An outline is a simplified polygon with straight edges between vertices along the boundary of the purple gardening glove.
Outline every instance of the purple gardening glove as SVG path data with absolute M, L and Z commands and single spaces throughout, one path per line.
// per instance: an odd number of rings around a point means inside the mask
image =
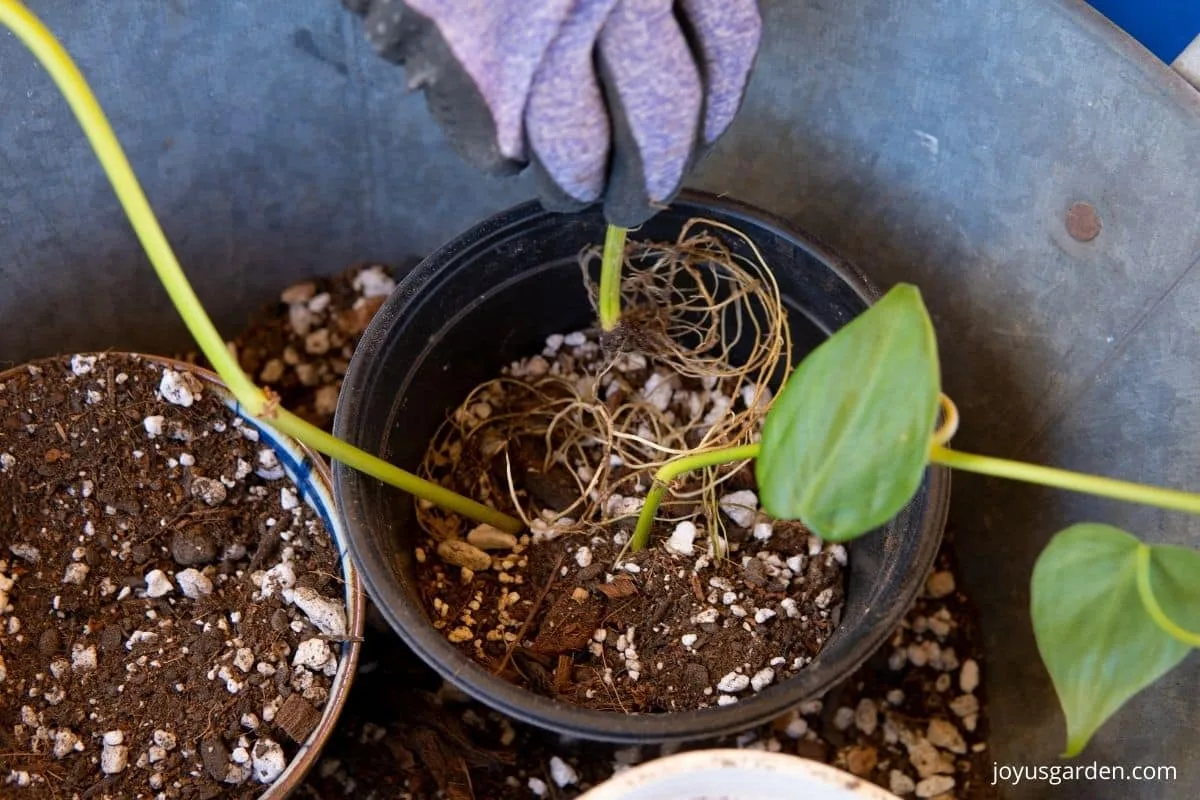
M 641 224 L 676 195 L 687 171 L 726 130 L 740 106 L 760 40 L 761 22 L 756 0 L 403 0 L 343 0 L 344 5 L 365 16 L 366 37 L 383 57 L 405 66 L 410 87 L 424 89 L 431 112 L 464 158 L 490 172 L 512 174 L 532 163 L 544 205 L 551 210 L 572 210 L 601 201 L 608 221 L 627 228 Z

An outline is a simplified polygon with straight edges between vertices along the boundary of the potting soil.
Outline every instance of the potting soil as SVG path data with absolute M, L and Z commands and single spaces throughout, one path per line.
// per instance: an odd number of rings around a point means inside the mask
M 322 715 L 347 625 L 338 559 L 323 524 L 287 479 L 272 449 L 192 376 L 129 357 L 105 355 L 47 361 L 0 380 L 0 769 L 0 792 L 4 797 L 185 798 L 256 798 L 283 770 Z
M 569 800 L 626 768 L 685 749 L 740 747 L 787 753 L 832 764 L 905 798 L 928 797 L 937 800 L 998 800 L 992 785 L 980 637 L 969 595 L 957 582 L 952 538 L 944 544 L 926 589 L 886 646 L 839 686 L 774 721 L 739 735 L 678 745 L 618 746 L 563 738 L 510 720 L 453 690 L 388 631 L 381 619 L 364 644 L 360 673 L 338 727 L 299 796 L 313 800 L 339 800 L 350 797 L 372 800 L 528 800 L 539 797 Z
M 637 554 L 624 550 L 654 474 L 610 460 L 607 482 L 591 491 L 595 519 L 574 520 L 572 506 L 607 449 L 598 433 L 574 447 L 576 482 L 562 464 L 545 457 L 543 428 L 524 434 L 527 416 L 563 386 L 580 395 L 605 395 L 612 412 L 625 403 L 651 405 L 681 421 L 720 417 L 742 401 L 721 383 L 685 378 L 641 354 L 606 355 L 594 331 L 549 337 L 545 351 L 507 366 L 503 379 L 474 394 L 454 413 L 459 424 L 435 444 L 456 454 L 444 475 L 454 489 L 473 497 L 495 497 L 512 472 L 511 490 L 531 519 L 531 534 L 517 539 L 481 525 L 450 539 L 437 529 L 417 552 L 417 578 L 434 625 L 468 657 L 525 688 L 588 708 L 627 713 L 671 712 L 735 703 L 793 675 L 812 660 L 837 625 L 844 596 L 845 548 L 820 542 L 797 523 L 774 521 L 759 509 L 751 468 L 744 467 L 715 486 L 716 513 L 698 514 L 699 498 L 667 505 L 660 516 L 682 520 L 660 524 L 649 546 Z M 701 492 L 699 476 L 684 478 L 684 495 Z M 719 517 L 720 528 L 709 530 L 705 523 Z M 641 438 L 654 439 L 648 425 Z
M 277 302 L 267 307 L 237 339 L 233 348 L 244 371 L 260 385 L 278 393 L 281 406 L 319 427 L 330 428 L 336 407 L 338 393 L 355 345 L 377 310 L 395 287 L 391 267 L 374 264 L 359 264 L 333 277 L 308 280 L 289 286 Z M 203 359 L 191 356 L 201 364 Z

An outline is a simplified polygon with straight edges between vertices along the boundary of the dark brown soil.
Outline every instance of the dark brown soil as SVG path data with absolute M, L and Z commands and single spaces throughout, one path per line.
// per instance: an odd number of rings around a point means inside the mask
M 722 696 L 747 696 L 798 670 L 814 657 L 837 624 L 831 612 L 842 603 L 842 566 L 829 548 L 808 558 L 810 537 L 801 526 L 777 523 L 771 540 L 753 549 L 752 570 L 727 559 L 694 574 L 694 558 L 675 556 L 656 546 L 620 559 L 621 569 L 613 569 L 622 548 L 607 538 L 562 538 L 501 554 L 499 569 L 477 572 L 469 584 L 461 582 L 460 569 L 428 555 L 421 587 L 438 626 L 453 639 L 470 634 L 457 645 L 465 654 L 522 686 L 581 706 L 630 713 L 662 712 L 714 706 Z M 804 568 L 794 583 L 779 574 L 787 559 L 804 553 Z M 793 618 L 781 604 L 788 597 L 795 603 Z M 589 566 L 579 566 L 579 551 L 587 552 Z
M 953 555 L 953 533 L 949 533 L 923 593 L 888 643 L 856 674 L 824 697 L 821 712 L 804 717 L 823 747 L 801 746 L 799 753 L 828 762 L 890 788 L 895 794 L 912 796 L 910 786 L 920 787 L 922 780 L 954 778 L 953 787 L 934 796 L 943 800 L 993 800 L 999 796 L 990 779 L 992 757 L 987 748 L 986 702 L 982 680 L 984 665 L 976 612 L 968 596 L 957 583 L 958 570 Z M 870 709 L 877 710 L 876 725 L 860 724 L 871 718 Z M 900 779 L 892 775 L 893 769 L 904 775 Z
M 255 798 L 295 753 L 324 708 L 340 650 L 290 599 L 313 598 L 345 608 L 337 559 L 321 521 L 295 491 L 258 437 L 209 392 L 200 392 L 187 407 L 164 400 L 158 391 L 175 373 L 156 364 L 117 356 L 50 360 L 0 381 L 0 558 L 0 578 L 9 606 L 0 603 L 0 778 L 4 796 L 126 798 Z M 295 588 L 262 597 L 263 573 L 271 567 L 286 587 L 294 573 Z
M 924 595 L 895 634 L 905 646 L 917 639 L 937 641 L 941 650 L 953 649 L 960 664 L 950 671 L 946 660 L 918 667 L 909 662 L 894 670 L 888 663 L 898 645 L 889 646 L 821 700 L 807 703 L 773 723 L 735 737 L 695 742 L 682 747 L 625 747 L 569 740 L 508 720 L 479 703 L 466 700 L 446 686 L 377 620 L 364 645 L 360 673 L 339 724 L 318 765 L 296 796 L 316 800 L 408 798 L 415 800 L 528 800 L 543 789 L 542 797 L 569 800 L 610 777 L 616 771 L 684 748 L 743 747 L 790 753 L 838 766 L 886 788 L 910 789 L 899 796 L 911 799 L 923 776 L 912 759 L 925 766 L 953 763 L 955 785 L 937 800 L 997 800 L 987 747 L 986 699 L 981 685 L 972 692 L 980 708 L 974 731 L 968 731 L 950 704 L 961 696 L 962 665 L 971 659 L 985 672 L 975 614 L 968 594 L 959 589 L 941 599 Z M 937 718 L 953 723 L 968 752 L 960 755 L 929 741 L 929 723 Z M 942 638 L 931 632 L 914 634 L 945 607 L 953 623 Z M 576 782 L 559 787 L 554 781 L 551 764 L 557 757 L 576 774 Z M 952 540 L 940 552 L 935 570 L 957 576 Z M 847 714 L 856 719 L 842 729 Z M 929 746 L 938 759 L 931 763 Z
M 624 363 L 607 358 L 593 331 L 548 338 L 546 351 L 508 366 L 502 389 L 491 383 L 454 412 L 455 419 L 497 420 L 498 428 L 461 437 L 462 427 L 450 427 L 433 442 L 430 463 L 445 462 L 452 488 L 466 495 L 504 503 L 506 493 L 489 493 L 489 487 L 504 486 L 513 472 L 513 496 L 528 499 L 531 535 L 515 539 L 487 526 L 458 525 L 451 538 L 438 526 L 417 553 L 417 577 L 432 623 L 468 657 L 524 688 L 587 708 L 628 713 L 666 713 L 735 703 L 797 673 L 815 657 L 838 623 L 844 596 L 845 547 L 821 543 L 798 523 L 774 521 L 759 509 L 752 469 L 743 467 L 714 490 L 724 531 L 718 545 L 706 534 L 713 516 L 697 515 L 685 546 L 670 550 L 663 544 L 677 529 L 670 521 L 657 523 L 649 546 L 637 553 L 624 552 L 637 510 L 615 511 L 622 506 L 641 509 L 654 469 L 612 466 L 612 482 L 597 491 L 598 521 L 555 520 L 555 509 L 569 509 L 580 496 L 579 486 L 560 465 L 545 469 L 545 430 L 524 423 L 542 407 L 550 390 L 541 375 L 561 376 L 549 385 L 601 383 L 615 372 L 621 376 L 614 395 L 667 386 L 663 406 L 682 419 L 695 419 L 737 391 L 732 385 L 714 380 L 707 391 L 700 380 L 680 376 L 650 357 Z M 588 443 L 576 449 L 592 459 L 575 465 L 593 475 L 605 452 L 599 429 L 584 428 Z M 679 515 L 680 502 L 664 510 Z M 684 485 L 696 497 L 700 485 Z M 693 515 L 702 508 L 690 501 Z

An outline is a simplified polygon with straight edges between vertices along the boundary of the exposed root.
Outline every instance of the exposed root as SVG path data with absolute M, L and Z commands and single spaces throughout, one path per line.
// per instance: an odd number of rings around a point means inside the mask
M 781 381 L 791 363 L 791 341 L 779 288 L 754 244 L 738 230 L 700 218 L 687 223 L 674 243 L 629 242 L 622 277 L 622 322 L 612 334 L 589 333 L 589 342 L 558 352 L 550 365 L 540 356 L 511 365 L 502 376 L 477 387 L 444 424 L 429 447 L 420 472 L 425 477 L 488 504 L 520 515 L 538 538 L 573 532 L 625 535 L 658 468 L 678 455 L 753 443 L 772 399 L 771 383 Z M 691 519 L 712 539 L 714 552 L 721 553 L 722 522 L 716 506 L 720 488 L 742 465 L 729 465 L 690 476 L 670 488 L 658 520 L 668 525 Z M 433 506 L 418 504 L 418 521 L 435 540 L 464 535 L 468 522 Z M 571 501 L 548 506 L 522 479 L 530 471 L 553 475 L 570 486 Z M 581 268 L 592 305 L 596 307 L 600 248 L 590 248 L 581 255 Z

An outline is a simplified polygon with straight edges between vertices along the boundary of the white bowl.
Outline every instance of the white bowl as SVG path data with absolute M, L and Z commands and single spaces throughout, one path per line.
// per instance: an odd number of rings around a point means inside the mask
M 751 750 L 715 749 L 687 752 L 651 761 L 623 772 L 581 796 L 578 800 L 900 800 L 896 796 L 869 782 L 843 771 L 818 762 L 794 756 Z

